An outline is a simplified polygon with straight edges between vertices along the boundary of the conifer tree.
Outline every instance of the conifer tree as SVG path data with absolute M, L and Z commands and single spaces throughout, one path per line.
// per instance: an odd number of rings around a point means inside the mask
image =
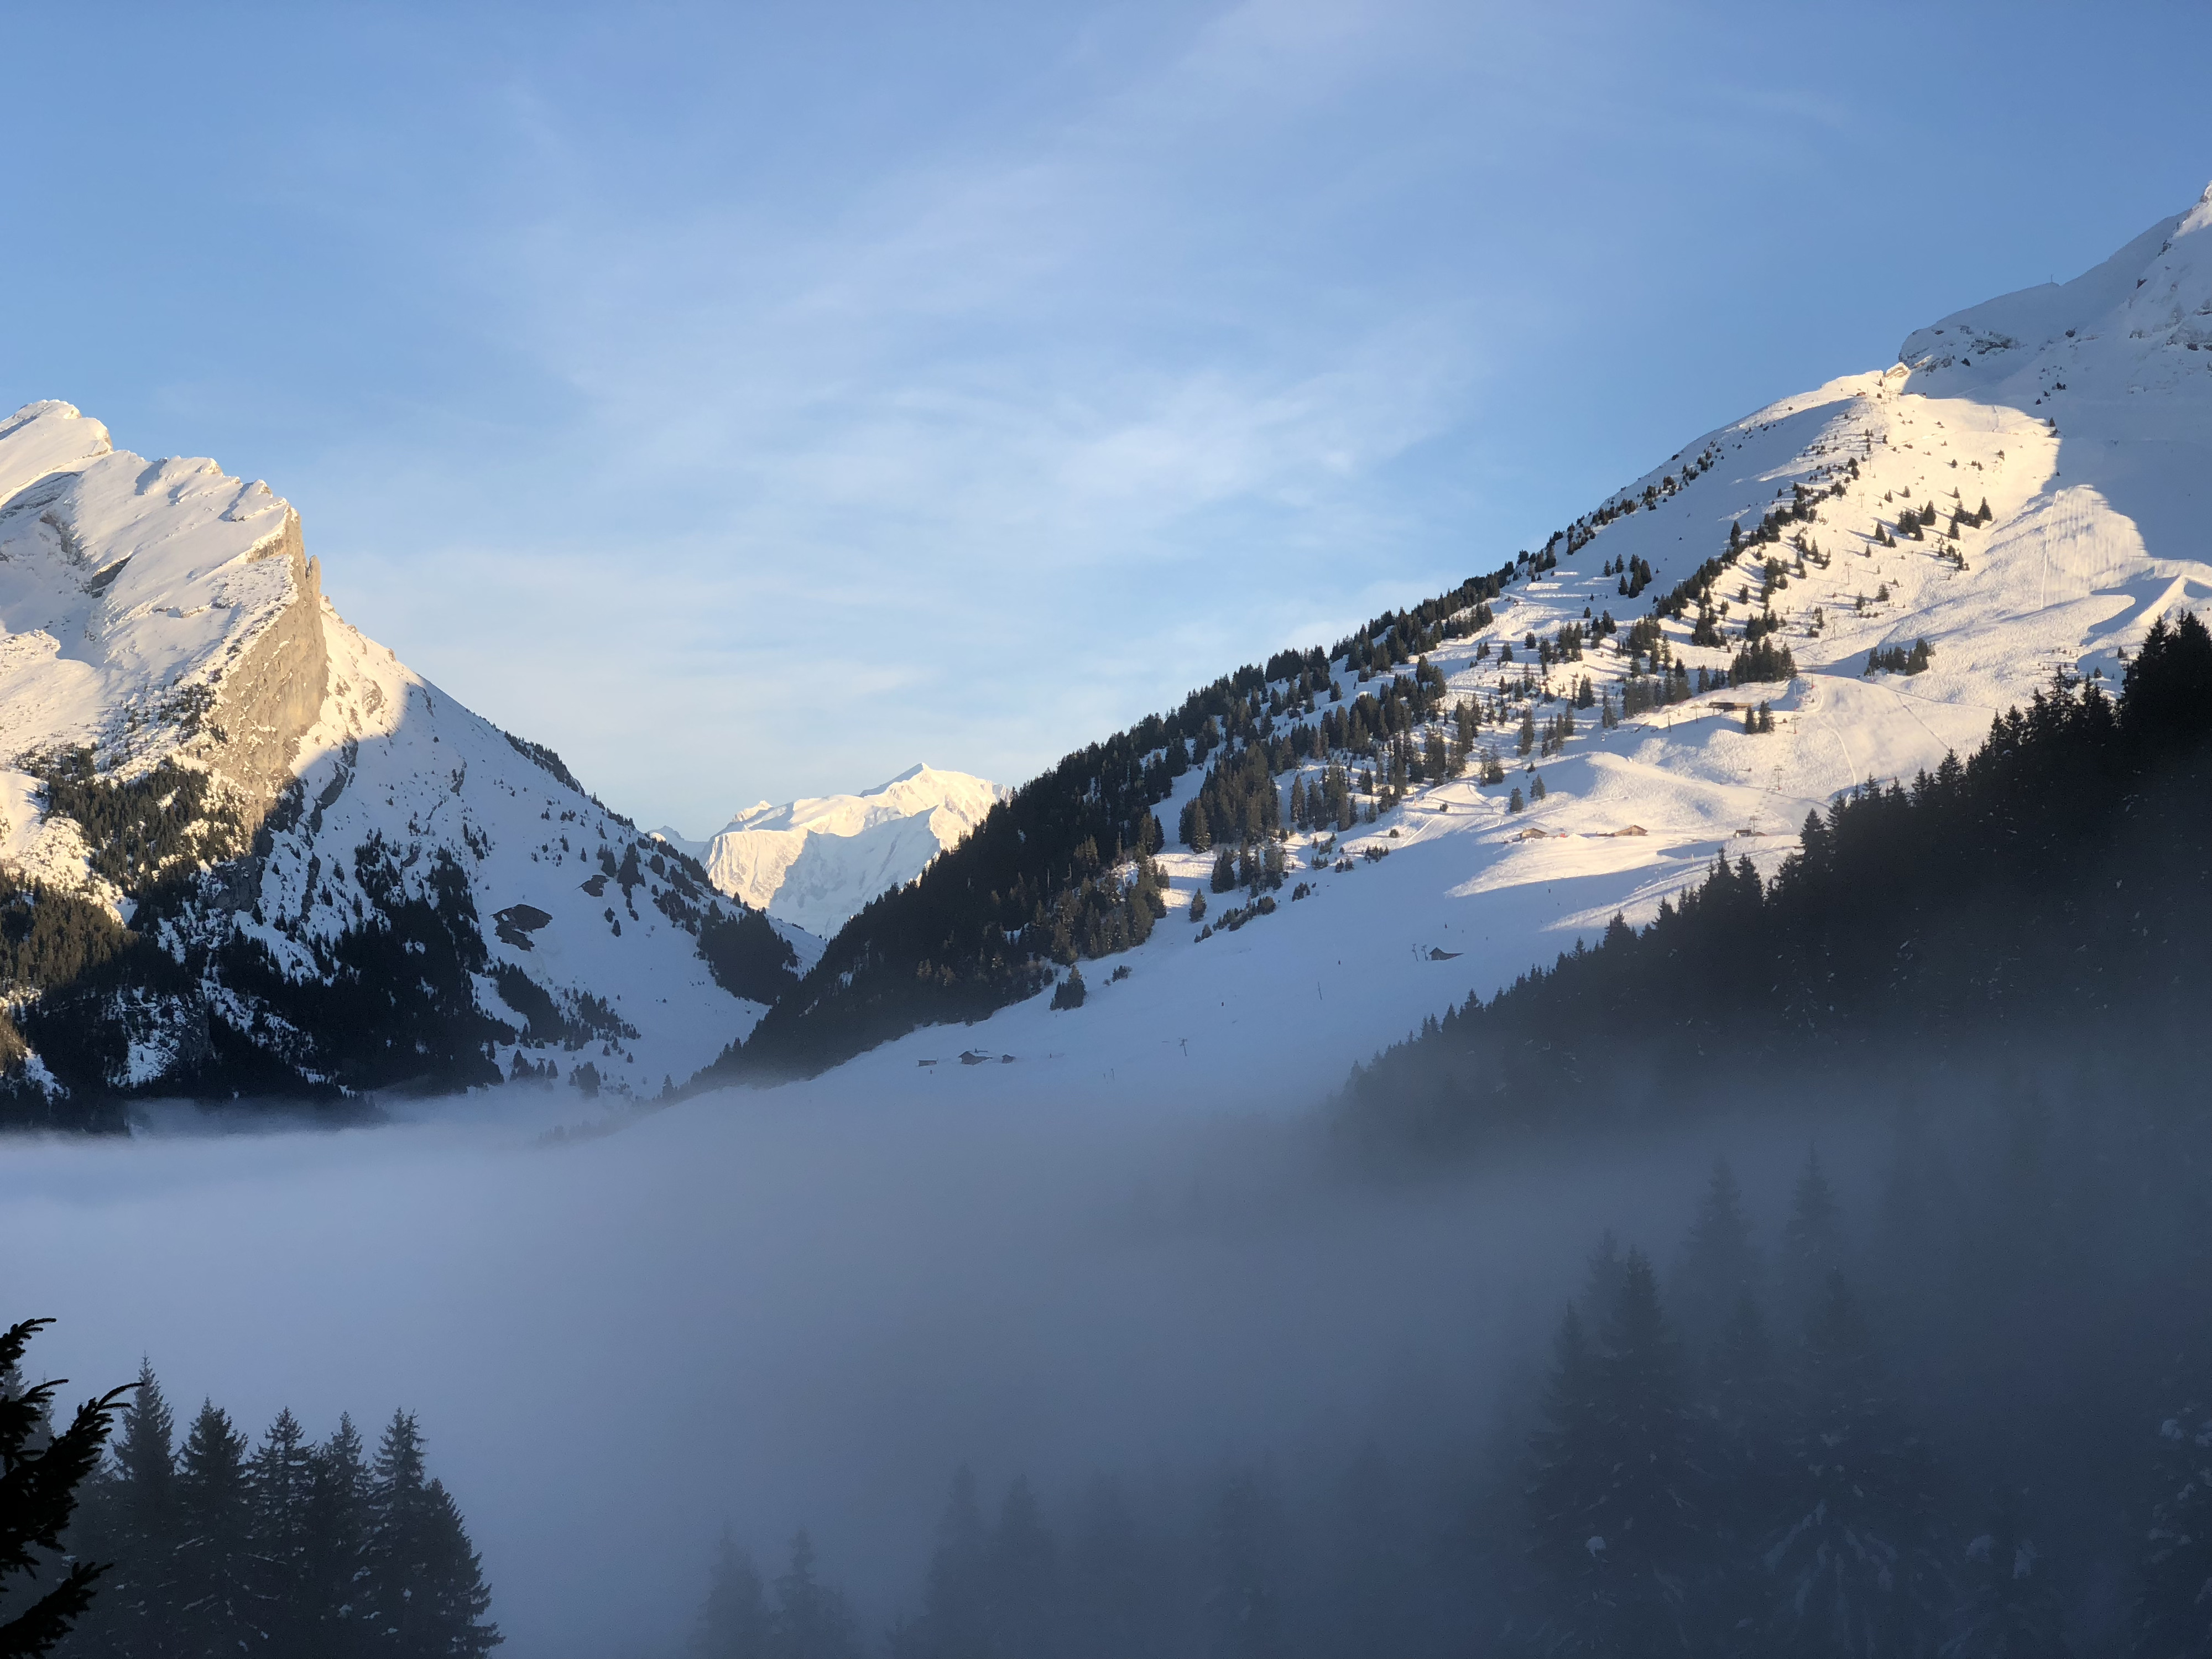
M 1225 842 L 1218 850 L 1210 878 L 1211 890 L 1217 894 L 1231 890 L 1237 885 L 1237 862 L 1235 852 Z
M 775 1603 L 771 1618 L 772 1649 L 776 1659 L 859 1659 L 861 1651 L 855 1625 L 842 1594 L 816 1577 L 814 1549 L 808 1534 L 803 1528 L 793 1538 L 787 1569 L 775 1581 Z
M 96 1473 L 113 1421 L 129 1389 L 121 1388 L 80 1406 L 67 1429 L 54 1432 L 51 1408 L 62 1381 L 26 1385 L 19 1368 L 28 1343 L 50 1320 L 19 1322 L 0 1334 L 0 1603 L 9 1595 L 10 1578 L 39 1574 L 29 1587 L 35 1598 L 13 1606 L 0 1604 L 0 1655 L 6 1659 L 38 1659 L 53 1650 L 92 1603 L 95 1586 L 107 1570 L 105 1565 L 79 1559 L 48 1583 L 40 1582 L 61 1551 L 82 1492 Z
M 253 1455 L 248 1473 L 251 1503 L 249 1551 L 252 1565 L 248 1574 L 257 1604 L 256 1621 L 268 1651 L 285 1658 L 313 1652 L 316 1610 L 307 1596 L 307 1562 L 313 1542 L 313 1452 L 297 1419 L 288 1409 L 281 1410 Z
M 178 1633 L 190 1650 L 208 1654 L 237 1652 L 258 1635 L 258 1597 L 251 1582 L 252 1502 L 247 1472 L 248 1443 L 223 1412 L 209 1400 L 197 1414 L 179 1455 L 176 1478 L 177 1548 L 174 1569 L 180 1586 Z
M 1717 1159 L 1670 1280 L 1668 1301 L 1692 1362 L 1700 1370 L 1705 1369 L 1745 1296 L 1756 1297 L 1763 1285 L 1764 1269 L 1742 1203 L 1741 1188 L 1726 1158 Z
M 1845 1252 L 1840 1208 L 1820 1162 L 1817 1149 L 1812 1149 L 1794 1189 L 1791 1212 L 1784 1226 L 1780 1261 L 1781 1285 L 1789 1319 L 1806 1319 L 1826 1295 L 1829 1275 L 1843 1265 Z
M 371 1478 L 362 1440 L 349 1415 L 343 1415 L 329 1440 L 313 1449 L 308 1460 L 306 1539 L 300 1562 L 300 1597 L 311 1626 L 311 1639 L 293 1652 L 321 1659 L 357 1659 L 369 1652 L 375 1631 L 366 1595 L 372 1494 Z
M 989 1543 L 971 1471 L 964 1466 L 957 1471 L 939 1522 L 926 1584 L 918 1651 L 938 1659 L 989 1653 L 991 1568 Z
M 111 1462 L 94 1489 L 87 1518 L 88 1552 L 114 1564 L 98 1599 L 81 1627 L 78 1640 L 90 1650 L 125 1659 L 163 1659 L 183 1651 L 179 1640 L 173 1417 L 149 1362 L 143 1360 L 131 1403 L 123 1410 Z
M 1007 1656 L 1036 1656 L 1037 1659 L 1051 1659 L 1060 1610 L 1057 1547 L 1026 1477 L 1018 1477 L 1008 1488 L 991 1542 L 991 1593 L 990 1623 L 994 1651 Z
M 1839 1272 L 1831 1272 L 1808 1323 L 1778 1478 L 1783 1498 L 1765 1550 L 1770 1600 L 1762 1626 L 1765 1639 L 1784 1652 L 1864 1656 L 1866 1659 L 1923 1654 L 1936 1644 L 1948 1595 L 1934 1526 L 1933 1472 L 1928 1457 L 1885 1388 L 1857 1304 Z
M 1599 1553 L 1608 1584 L 1608 1632 L 1613 1650 L 1622 1655 L 1681 1651 L 1685 1646 L 1685 1583 L 1697 1560 L 1701 1516 L 1676 1346 L 1662 1314 L 1655 1273 L 1641 1250 L 1627 1255 L 1604 1332 L 1599 1370 L 1601 1428 L 1614 1456 L 1602 1511 L 1604 1548 Z
M 1686 1587 L 1697 1561 L 1699 1519 L 1688 1419 L 1674 1343 L 1660 1308 L 1656 1278 L 1640 1251 L 1620 1256 L 1609 1234 L 1591 1263 L 1591 1291 L 1608 1303 L 1600 1344 L 1589 1342 L 1582 1317 L 1571 1307 L 1559 1329 L 1543 1405 L 1547 1425 L 1533 1441 L 1531 1559 L 1547 1592 L 1549 1650 L 1632 1655 L 1682 1650 L 1691 1610 Z
M 1758 1301 L 1747 1288 L 1740 1292 L 1707 1364 L 1710 1389 L 1704 1455 L 1709 1462 L 1711 1544 L 1698 1623 L 1709 1636 L 1733 1635 L 1747 1611 L 1760 1606 L 1766 1591 L 1762 1557 L 1772 1517 L 1784 1508 L 1781 1455 L 1781 1388 L 1768 1326 Z
M 470 1544 L 457 1508 L 440 1481 L 426 1478 L 422 1443 L 414 1415 L 399 1410 L 388 1425 L 374 1462 L 370 1493 L 371 1528 L 366 1552 L 363 1595 L 373 1631 L 374 1651 L 403 1659 L 478 1659 L 502 1640 L 495 1626 L 482 1621 L 489 1602 L 478 1558 Z
M 1078 1506 L 1063 1578 L 1067 1609 L 1061 1659 L 1121 1659 L 1160 1651 L 1160 1626 L 1164 1618 L 1164 1564 L 1139 1525 L 1119 1482 L 1103 1476 L 1093 1480 Z
M 698 1613 L 690 1640 L 690 1659 L 772 1659 L 769 1617 L 762 1579 L 750 1555 L 738 1547 L 726 1526 L 721 1534 L 710 1575 L 708 1591 Z

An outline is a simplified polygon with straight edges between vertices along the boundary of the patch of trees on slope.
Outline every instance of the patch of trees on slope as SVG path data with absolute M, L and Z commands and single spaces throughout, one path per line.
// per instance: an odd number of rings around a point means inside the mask
M 1076 752 L 1018 790 L 915 881 L 873 901 L 838 933 L 817 965 L 775 1006 L 743 1046 L 733 1044 L 707 1077 L 808 1075 L 924 1024 L 973 1021 L 1040 991 L 1052 978 L 1052 963 L 1122 951 L 1145 939 L 1157 914 L 1148 902 L 1142 861 L 1165 842 L 1154 808 L 1194 766 L 1258 763 L 1272 777 L 1307 758 L 1280 723 L 1328 697 L 1336 664 L 1364 680 L 1417 659 L 1440 641 L 1489 625 L 1487 606 L 1520 568 L 1509 565 L 1407 611 L 1382 615 L 1331 649 L 1286 650 L 1190 693 L 1181 706 Z M 1419 678 L 1398 675 L 1384 690 L 1402 702 L 1427 689 Z
M 1430 1149 L 1558 1125 L 1569 1119 L 1652 1120 L 1753 1077 L 1782 1079 L 2002 1048 L 2021 1064 L 2094 1026 L 2109 1039 L 2172 1032 L 2201 1019 L 2212 955 L 2212 635 L 2188 615 L 2154 625 L 2129 669 L 2117 704 L 2092 684 L 2053 690 L 1996 720 L 1982 748 L 1904 785 L 1859 789 L 1804 823 L 1800 850 L 1765 884 L 1747 860 L 1717 861 L 1708 879 L 1639 931 L 1616 915 L 1601 941 L 1529 972 L 1486 1003 L 1473 997 L 1353 1073 L 1341 1099 L 1348 1123 L 1382 1143 Z

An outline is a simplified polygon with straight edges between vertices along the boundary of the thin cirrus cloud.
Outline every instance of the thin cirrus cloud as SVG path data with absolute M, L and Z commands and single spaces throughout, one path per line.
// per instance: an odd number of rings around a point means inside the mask
M 1316 299 L 1280 272 L 1187 234 L 1189 205 L 1156 187 L 1164 133 L 1200 145 L 1225 127 L 1282 126 L 1316 90 L 1290 73 L 1237 87 L 1237 35 L 1267 22 L 1262 8 L 1227 19 L 1164 70 L 1009 153 L 929 161 L 804 235 L 766 236 L 751 216 L 713 207 L 673 217 L 630 216 L 588 190 L 506 234 L 480 267 L 507 301 L 502 340 L 569 392 L 579 494 L 652 505 L 662 522 L 654 545 L 535 547 L 527 575 L 484 545 L 452 562 L 573 664 L 596 633 L 645 631 L 680 588 L 679 614 L 647 672 L 690 682 L 682 707 L 655 708 L 662 741 L 691 756 L 727 748 L 732 703 L 756 732 L 791 732 L 788 753 L 755 738 L 751 763 L 794 792 L 871 782 L 904 763 L 906 750 L 868 754 L 866 708 L 889 691 L 923 695 L 932 712 L 892 739 L 957 744 L 928 758 L 1019 777 L 1162 689 L 1222 670 L 1177 612 L 1230 609 L 1223 592 L 1286 569 L 1315 574 L 1395 538 L 1401 514 L 1362 491 L 1374 471 L 1449 425 L 1472 374 L 1479 335 L 1449 293 L 1391 307 Z M 617 784 L 703 825 L 736 796 L 774 792 L 726 774 L 678 781 L 684 768 L 645 740 L 653 774 Z M 624 726 L 617 674 L 569 669 L 548 714 L 596 739 Z M 1083 674 L 1044 700 L 1005 647 L 1048 638 Z M 1352 29 L 1276 30 L 1267 50 L 1279 66 L 1340 49 Z M 834 675 L 835 693 L 860 706 L 823 707 L 823 641 L 867 668 Z M 1257 606 L 1278 627 L 1335 610 L 1304 597 Z M 534 112 L 540 156 L 562 172 L 556 142 Z M 594 594 L 618 559 L 626 592 Z M 1340 91 L 1350 70 L 1307 76 Z
M 256 34 L 249 85 L 222 31 L 111 30 L 94 81 L 26 82 L 15 131 L 23 177 L 92 181 L 40 194 L 39 258 L 16 263 L 0 371 L 20 397 L 68 397 L 143 453 L 205 454 L 290 496 L 348 618 L 500 724 L 551 744 L 612 804 L 697 832 L 743 801 L 863 787 L 922 759 L 1014 781 L 1239 663 L 1314 641 L 1497 563 L 1710 428 L 1789 391 L 1885 362 L 1910 328 L 1993 293 L 2092 263 L 2200 190 L 2209 162 L 2186 103 L 2141 99 L 2133 34 L 2084 29 L 2066 12 L 1868 3 L 1851 23 L 1731 0 L 1667 9 L 1316 0 L 763 3 L 743 8 L 408 7 L 300 13 Z M 68 61 L 85 47 L 80 12 L 25 8 L 15 38 L 25 61 Z M 2201 7 L 2150 6 L 2174 62 L 2212 44 Z M 2024 106 L 2015 94 L 2063 51 L 2069 96 Z

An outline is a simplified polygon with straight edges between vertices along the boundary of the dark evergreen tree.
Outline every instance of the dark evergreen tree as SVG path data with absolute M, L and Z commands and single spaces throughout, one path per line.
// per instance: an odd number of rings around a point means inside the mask
M 775 1603 L 771 1617 L 772 1653 L 775 1659 L 860 1659 L 861 1650 L 855 1624 L 842 1594 L 820 1580 L 815 1571 L 815 1552 L 808 1534 L 803 1528 L 793 1538 L 787 1570 L 775 1581 Z
M 750 1555 L 737 1546 L 727 1528 L 724 1528 L 710 1575 L 708 1591 L 694 1626 L 690 1650 L 693 1659 L 771 1659 L 769 1613 L 762 1578 Z
M 55 1571 L 82 1490 L 95 1474 L 116 1414 L 124 1409 L 125 1387 L 81 1405 L 66 1430 L 53 1431 L 52 1404 L 64 1380 L 26 1385 L 20 1367 L 29 1342 L 50 1320 L 19 1322 L 0 1334 L 0 1600 L 9 1595 L 9 1579 L 29 1577 L 33 1600 L 12 1607 L 0 1606 L 0 1659 L 38 1659 L 53 1650 L 89 1607 L 106 1565 L 79 1559 Z
M 314 1652 L 316 1610 L 307 1595 L 307 1565 L 313 1538 L 313 1451 L 295 1417 L 282 1409 L 254 1453 L 248 1472 L 251 1502 L 248 1576 L 254 1591 L 257 1625 L 265 1652 L 288 1659 Z
M 990 1651 L 991 1561 L 989 1543 L 971 1472 L 964 1466 L 957 1472 L 939 1526 L 927 1577 L 916 1650 L 936 1659 L 961 1659 L 961 1656 L 988 1656 Z
M 1065 1565 L 1066 1616 L 1062 1659 L 1140 1659 L 1166 1653 L 1168 1562 L 1140 1527 L 1119 1482 L 1101 1476 L 1090 1485 L 1078 1504 Z
M 1609 1301 L 1600 1343 L 1593 1345 L 1572 1308 L 1560 1328 L 1543 1407 L 1547 1425 L 1531 1443 L 1535 1461 L 1530 1486 L 1532 1561 L 1544 1590 L 1547 1650 L 1632 1655 L 1681 1650 L 1692 1613 L 1690 1590 L 1708 1522 L 1701 1516 L 1687 1412 L 1674 1345 L 1661 1310 L 1656 1278 L 1640 1251 L 1620 1256 L 1609 1235 L 1592 1262 L 1592 1291 Z
M 1018 1477 L 1008 1489 L 991 1542 L 990 1623 L 993 1650 L 1011 1659 L 1054 1659 L 1060 1612 L 1057 1549 L 1026 1477 Z
M 1935 1529 L 1934 1475 L 1929 1458 L 1887 1392 L 1856 1301 L 1839 1272 L 1831 1273 L 1806 1331 L 1778 1478 L 1784 1499 L 1765 1551 L 1770 1601 L 1760 1627 L 1769 1651 L 1827 1659 L 1877 1659 L 1929 1653 L 1942 1633 L 1943 1607 L 1949 1599 Z
M 304 1645 L 291 1651 L 319 1659 L 359 1659 L 371 1651 L 377 1633 L 366 1589 L 373 1512 L 372 1478 L 361 1437 L 349 1415 L 343 1415 L 329 1440 L 310 1451 L 305 1545 L 301 1555 L 299 1600 L 311 1632 Z
M 370 1489 L 371 1526 L 365 1556 L 362 1594 L 373 1635 L 373 1652 L 408 1659 L 478 1659 L 502 1640 L 495 1626 L 483 1621 L 490 1597 L 457 1508 L 440 1482 L 427 1478 L 422 1439 L 413 1414 L 396 1411 L 380 1443 Z
M 149 1362 L 143 1362 L 131 1402 L 123 1412 L 111 1463 L 94 1489 L 87 1518 L 85 1552 L 115 1564 L 100 1595 L 72 1646 L 108 1659 L 171 1659 L 188 1653 L 179 1633 L 173 1417 Z
M 236 1653 L 258 1639 L 260 1626 L 256 1587 L 252 1583 L 252 1498 L 248 1478 L 248 1443 L 224 1413 L 209 1400 L 195 1417 L 179 1455 L 175 1483 L 176 1517 L 177 1633 L 186 1650 L 201 1655 Z
M 1791 1211 L 1784 1230 L 1780 1263 L 1781 1286 L 1788 1322 L 1804 1320 L 1825 1298 L 1830 1275 L 1844 1265 L 1845 1244 L 1840 1209 L 1815 1149 L 1809 1152 L 1793 1193 Z
M 1709 1390 L 1702 1446 L 1709 1476 L 1710 1547 L 1697 1590 L 1696 1628 L 1722 1651 L 1742 1651 L 1747 1637 L 1758 1629 L 1757 1612 L 1767 1595 L 1762 1552 L 1769 1541 L 1770 1521 L 1785 1504 L 1781 1435 L 1784 1425 L 1781 1384 L 1767 1323 L 1759 1304 L 1747 1288 L 1741 1291 L 1708 1361 Z
M 1670 1279 L 1668 1300 L 1692 1364 L 1703 1371 L 1746 1293 L 1756 1297 L 1764 1289 L 1764 1266 L 1752 1236 L 1752 1224 L 1743 1208 L 1741 1188 L 1726 1159 L 1718 1158 Z

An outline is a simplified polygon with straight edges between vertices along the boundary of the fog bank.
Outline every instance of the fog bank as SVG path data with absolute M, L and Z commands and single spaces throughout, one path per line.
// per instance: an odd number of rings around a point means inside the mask
M 0 1289 L 9 1316 L 59 1316 L 36 1358 L 81 1390 L 126 1379 L 146 1353 L 181 1411 L 210 1395 L 254 1436 L 286 1405 L 319 1437 L 346 1409 L 371 1432 L 397 1406 L 419 1411 L 433 1461 L 468 1516 L 515 1659 L 667 1650 L 701 1595 L 708 1547 L 724 1522 L 767 1559 L 804 1523 L 872 1631 L 912 1598 L 948 1475 L 963 1460 L 988 1484 L 1024 1471 L 1048 1489 L 1103 1468 L 1197 1468 L 1299 1446 L 1481 1437 L 1501 1389 L 1520 1389 L 1599 1230 L 1613 1225 L 1664 1260 L 1723 1145 L 1755 1205 L 1778 1202 L 1808 1144 L 1802 1122 L 1515 1162 L 1407 1188 L 1340 1180 L 1313 1121 L 1148 1109 L 1109 1117 L 1038 1103 L 921 1112 L 826 1097 L 819 1091 L 711 1096 L 581 1143 L 539 1145 L 537 1123 L 496 1116 L 350 1130 L 0 1143 Z

